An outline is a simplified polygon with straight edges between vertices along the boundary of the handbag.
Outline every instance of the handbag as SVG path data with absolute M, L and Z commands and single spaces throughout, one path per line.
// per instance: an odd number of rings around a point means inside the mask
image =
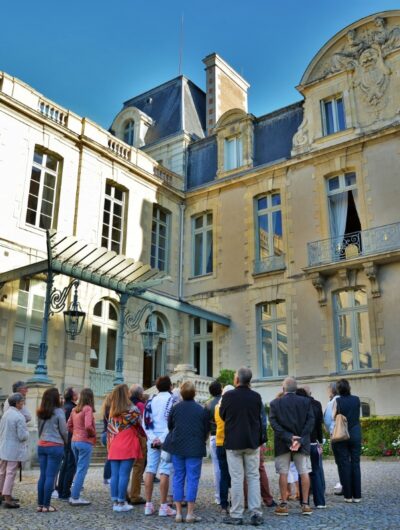
M 349 435 L 347 418 L 341 414 L 338 404 L 338 399 L 336 399 L 334 407 L 335 407 L 335 411 L 333 417 L 335 420 L 335 425 L 331 437 L 331 442 L 336 442 L 345 441 L 350 439 L 350 435 Z

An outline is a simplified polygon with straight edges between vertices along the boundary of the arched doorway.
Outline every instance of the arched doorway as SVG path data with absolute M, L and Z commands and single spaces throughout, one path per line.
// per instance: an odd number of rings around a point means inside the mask
M 167 340 L 167 334 L 168 324 L 164 316 L 158 313 L 154 313 L 149 316 L 146 322 L 146 326 L 150 318 L 153 320 L 153 329 L 156 329 L 160 334 L 160 338 L 157 347 L 153 356 L 144 356 L 143 361 L 143 387 L 148 388 L 152 386 L 157 378 L 162 375 L 165 375 L 166 371 L 167 345 L 166 338 Z

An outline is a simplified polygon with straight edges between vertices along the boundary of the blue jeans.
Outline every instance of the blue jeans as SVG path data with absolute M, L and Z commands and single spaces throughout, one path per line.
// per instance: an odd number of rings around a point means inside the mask
M 203 457 L 184 457 L 172 454 L 172 461 L 174 469 L 173 484 L 173 490 L 174 500 L 181 503 L 184 499 L 188 502 L 195 502 L 196 500 L 201 471 Z M 186 495 L 184 493 L 185 479 L 187 488 Z
M 111 497 L 112 501 L 124 502 L 126 501 L 127 491 L 128 484 L 131 470 L 133 465 L 134 459 L 129 459 L 125 460 L 110 460 L 111 466 Z
M 108 481 L 111 477 L 111 464 L 108 458 L 105 462 L 103 470 L 103 479 Z M 107 432 L 103 432 L 101 436 L 101 444 L 105 447 L 107 447 Z
M 310 477 L 313 496 L 314 506 L 325 506 L 325 483 L 323 467 L 322 462 L 322 456 L 319 454 L 317 445 L 310 445 L 310 455 L 312 470 Z
M 55 446 L 45 447 L 39 446 L 37 451 L 40 468 L 40 475 L 37 487 L 38 493 L 38 506 L 43 506 L 48 507 L 50 504 L 51 495 L 55 485 L 55 481 L 59 470 L 64 453 L 64 446 Z
M 93 445 L 88 442 L 72 442 L 72 448 L 76 463 L 76 472 L 71 492 L 71 497 L 76 500 L 79 499 L 81 491 L 90 463 L 91 456 L 93 449 Z
M 216 452 L 217 456 L 220 470 L 220 504 L 222 509 L 226 509 L 229 507 L 228 498 L 229 489 L 231 486 L 231 477 L 230 477 L 225 448 L 222 446 L 216 446 Z

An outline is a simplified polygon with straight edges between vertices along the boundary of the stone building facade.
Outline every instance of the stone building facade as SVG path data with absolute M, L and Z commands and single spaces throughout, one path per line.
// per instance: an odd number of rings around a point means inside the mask
M 113 240 L 105 228 L 104 211 L 105 199 L 117 205 L 123 193 L 123 212 L 118 252 L 167 271 L 172 280 L 158 289 L 175 300 L 231 317 L 230 327 L 157 306 L 163 344 L 152 367 L 146 366 L 137 335 L 126 337 L 126 380 L 151 382 L 158 373 L 171 372 L 177 363 L 193 364 L 201 377 L 216 377 L 221 369 L 249 365 L 255 374 L 254 386 L 268 402 L 279 392 L 283 377 L 290 374 L 312 387 L 314 395 L 324 402 L 327 383 L 340 377 L 349 378 L 354 393 L 360 396 L 364 414 L 398 414 L 400 370 L 398 314 L 400 260 L 399 175 L 400 137 L 400 10 L 371 15 L 343 29 L 322 47 L 305 71 L 298 88 L 302 101 L 258 118 L 247 111 L 248 83 L 215 53 L 206 57 L 206 92 L 182 76 L 127 101 L 108 132 L 46 100 L 26 85 L 3 74 L 1 84 L 0 171 L 10 177 L 1 220 L 1 272 L 33 262 L 45 255 L 43 228 L 27 223 L 32 164 L 41 172 L 43 159 L 35 166 L 35 153 L 53 155 L 62 167 L 62 180 L 57 184 L 52 222 L 58 230 L 99 245 Z M 111 379 L 112 353 L 108 359 L 104 339 L 113 325 L 109 305 L 118 311 L 116 294 L 83 284 L 80 288 L 81 303 L 89 313 L 84 332 L 74 343 L 65 340 L 61 319 L 55 316 L 49 344 L 49 372 L 58 385 L 97 385 L 99 396 Z M 23 362 L 14 360 L 22 353 L 16 348 L 18 315 L 24 313 L 24 285 L 15 281 L 2 286 L 0 308 L 0 384 L 4 389 L 12 378 L 25 378 L 33 371 L 29 359 L 29 344 L 24 343 Z M 100 329 L 101 344 L 95 344 L 94 325 Z M 130 299 L 131 310 L 142 302 Z M 115 337 L 111 331 L 108 350 Z M 98 359 L 89 359 L 93 349 Z

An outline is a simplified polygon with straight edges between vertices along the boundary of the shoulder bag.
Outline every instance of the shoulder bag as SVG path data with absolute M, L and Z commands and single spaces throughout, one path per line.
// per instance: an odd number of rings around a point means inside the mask
M 339 398 L 337 398 L 334 405 L 334 411 L 332 416 L 335 420 L 335 425 L 331 437 L 331 442 L 345 441 L 350 439 L 350 435 L 349 435 L 347 418 L 340 413 L 339 404 Z

